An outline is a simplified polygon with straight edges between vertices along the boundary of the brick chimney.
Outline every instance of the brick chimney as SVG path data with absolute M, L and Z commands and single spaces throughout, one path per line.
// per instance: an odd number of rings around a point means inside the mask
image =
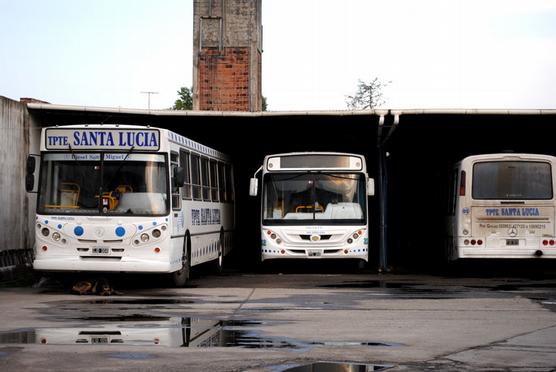
M 262 111 L 261 63 L 262 57 L 262 45 L 261 0 L 194 0 L 193 81 L 193 110 L 230 111 Z

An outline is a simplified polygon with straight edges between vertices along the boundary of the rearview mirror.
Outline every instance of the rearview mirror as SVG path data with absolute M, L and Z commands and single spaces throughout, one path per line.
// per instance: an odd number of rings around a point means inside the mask
M 29 155 L 27 158 L 26 163 L 26 167 L 25 186 L 26 192 L 36 192 L 35 185 L 35 178 L 34 174 L 36 170 L 37 163 L 36 160 L 35 155 Z
M 375 194 L 375 185 L 374 180 L 373 178 L 369 178 L 367 181 L 367 195 L 370 196 L 374 196 Z
M 256 178 L 251 178 L 250 180 L 249 195 L 252 196 L 257 196 L 258 192 L 258 179 Z
M 26 192 L 32 192 L 34 189 L 35 180 L 34 178 L 34 174 L 27 174 L 25 178 L 25 184 Z

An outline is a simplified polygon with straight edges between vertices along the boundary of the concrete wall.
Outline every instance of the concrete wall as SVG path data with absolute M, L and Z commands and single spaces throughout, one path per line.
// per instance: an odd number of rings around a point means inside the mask
M 34 222 L 36 194 L 26 194 L 25 187 L 26 159 L 30 152 L 38 153 L 38 128 L 29 114 L 25 105 L 7 98 L 0 96 L 0 268 L 15 265 L 20 263 L 29 262 L 32 245 L 34 244 Z
M 262 90 L 261 77 L 262 55 L 262 39 L 261 0 L 194 0 L 193 83 L 193 102 L 195 110 L 240 111 L 261 111 L 262 105 Z

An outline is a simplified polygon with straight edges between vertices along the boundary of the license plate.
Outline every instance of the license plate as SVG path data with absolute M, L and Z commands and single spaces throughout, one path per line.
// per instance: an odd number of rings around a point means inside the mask
M 92 249 L 92 253 L 95 254 L 99 254 L 104 255 L 109 253 L 109 248 L 105 248 L 95 247 Z
M 91 344 L 105 344 L 109 342 L 108 337 L 91 337 Z
M 321 255 L 321 251 L 319 250 L 307 250 L 307 255 L 310 257 L 320 257 Z
M 506 239 L 506 245 L 509 246 L 518 246 L 519 244 L 519 240 L 517 239 Z

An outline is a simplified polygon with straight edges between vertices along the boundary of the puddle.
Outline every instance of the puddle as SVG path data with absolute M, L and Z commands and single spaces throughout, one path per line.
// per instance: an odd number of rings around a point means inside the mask
M 324 362 L 318 362 L 316 363 L 308 364 L 284 369 L 280 369 L 280 371 L 287 372 L 355 372 L 378 371 L 384 371 L 394 366 L 390 365 L 361 364 L 348 363 Z
M 358 281 L 346 282 L 331 284 L 321 285 L 318 287 L 325 288 L 405 288 L 417 285 L 416 284 L 406 283 L 395 283 L 387 282 L 376 280 L 372 280 L 368 281 Z
M 156 357 L 157 356 L 151 354 L 145 353 L 114 353 L 112 354 L 108 354 L 108 357 L 111 358 L 129 360 L 144 360 L 155 359 Z
M 192 304 L 195 302 L 191 300 L 179 299 L 157 298 L 126 299 L 122 299 L 111 298 L 107 299 L 98 299 L 86 301 L 85 303 L 90 304 L 111 304 L 134 305 L 156 305 L 179 304 Z
M 311 345 L 334 346 L 340 347 L 351 346 L 362 346 L 383 347 L 401 347 L 406 345 L 398 343 L 382 342 L 357 342 L 341 341 L 339 342 L 312 342 Z
M 267 323 L 262 321 L 246 320 L 223 320 L 182 317 L 153 317 L 142 315 L 112 317 L 97 317 L 81 318 L 88 321 L 87 326 L 75 327 L 41 328 L 32 328 L 20 329 L 8 332 L 0 332 L 0 344 L 37 344 L 60 345 L 110 345 L 153 346 L 174 348 L 187 347 L 240 347 L 254 349 L 305 349 L 317 346 L 346 347 L 354 346 L 379 347 L 397 347 L 405 345 L 386 342 L 360 342 L 354 341 L 308 342 L 282 337 L 270 337 L 262 336 L 256 327 Z
M 132 322 L 155 321 L 165 321 L 170 319 L 169 317 L 165 317 L 155 316 L 140 314 L 130 314 L 132 315 L 109 316 L 97 316 L 85 317 L 71 318 L 71 320 L 97 321 L 114 322 Z
M 0 332 L 0 344 L 39 344 L 62 345 L 127 345 L 134 346 L 157 345 L 163 347 L 233 347 L 256 348 L 288 348 L 295 349 L 307 346 L 278 338 L 263 338 L 250 328 L 264 323 L 263 322 L 234 320 L 228 321 L 181 317 L 159 318 L 134 315 L 130 317 L 116 317 L 106 318 L 100 317 L 90 318 L 86 320 L 103 320 L 101 322 L 82 327 L 50 328 L 21 329 L 8 332 Z

